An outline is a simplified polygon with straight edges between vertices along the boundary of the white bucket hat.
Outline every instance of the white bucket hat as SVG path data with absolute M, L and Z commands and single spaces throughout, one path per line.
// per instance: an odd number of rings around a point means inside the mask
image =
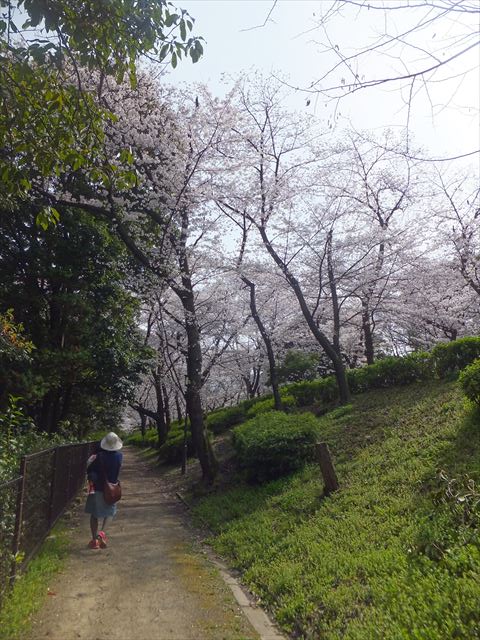
M 113 432 L 110 432 L 102 439 L 100 445 L 102 449 L 109 451 L 115 451 L 119 450 L 123 447 L 123 443 L 119 436 Z

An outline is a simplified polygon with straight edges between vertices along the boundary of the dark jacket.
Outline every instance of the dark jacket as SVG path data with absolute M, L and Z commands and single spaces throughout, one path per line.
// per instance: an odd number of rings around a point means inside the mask
M 119 451 L 107 451 L 100 449 L 97 454 L 97 457 L 88 468 L 89 476 L 91 473 L 94 484 L 95 491 L 103 491 L 105 473 L 109 483 L 117 483 L 123 458 L 123 454 Z

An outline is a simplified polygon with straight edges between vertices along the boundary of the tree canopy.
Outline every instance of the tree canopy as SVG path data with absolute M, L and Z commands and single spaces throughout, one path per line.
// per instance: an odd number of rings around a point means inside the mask
M 35 178 L 52 178 L 68 170 L 84 169 L 95 179 L 108 183 L 117 178 L 124 181 L 132 178 L 130 170 L 121 171 L 103 155 L 104 125 L 112 116 L 99 99 L 101 85 L 106 75 L 112 75 L 120 82 L 126 75 L 131 85 L 135 86 L 138 60 L 143 57 L 176 66 L 179 59 L 188 55 L 194 63 L 202 54 L 201 39 L 190 35 L 194 21 L 185 10 L 177 10 L 167 0 L 150 0 L 144 3 L 133 0 L 84 0 L 73 4 L 67 0 L 48 2 L 41 0 L 0 0 L 0 185 L 0 194 L 5 204 L 26 196 Z M 39 223 L 45 225 L 59 218 L 54 208 L 46 204 L 39 213 Z M 98 88 L 85 87 L 79 70 L 80 66 L 97 75 Z M 118 149 L 119 154 L 129 154 L 128 149 Z

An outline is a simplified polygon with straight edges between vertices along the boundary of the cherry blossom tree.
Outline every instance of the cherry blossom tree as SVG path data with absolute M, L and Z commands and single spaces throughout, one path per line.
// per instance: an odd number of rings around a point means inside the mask
M 453 253 L 458 268 L 465 282 L 480 296 L 480 198 L 479 175 L 478 170 L 464 171 L 453 175 L 437 170 L 435 182 L 439 193 L 439 199 L 437 205 L 437 218 L 440 222 L 443 235 Z
M 275 82 L 264 83 L 260 80 L 248 87 L 244 81 L 239 84 L 235 97 L 239 117 L 224 152 L 225 156 L 231 159 L 232 175 L 218 186 L 216 202 L 220 210 L 240 226 L 245 219 L 258 232 L 264 247 L 294 293 L 309 328 L 318 343 L 332 361 L 339 388 L 341 400 L 345 403 L 349 398 L 349 391 L 342 358 L 332 341 L 316 322 L 300 281 L 292 270 L 291 262 L 294 257 L 290 250 L 290 239 L 288 227 L 283 233 L 275 234 L 278 222 L 291 221 L 311 185 L 310 181 L 309 168 L 315 161 L 316 157 L 311 145 L 312 139 L 319 132 L 313 132 L 309 122 L 284 111 L 281 106 L 281 90 Z
M 163 91 L 148 75 L 143 75 L 134 89 L 129 84 L 117 84 L 114 80 L 102 81 L 102 100 L 116 116 L 106 131 L 106 152 L 114 163 L 133 166 L 136 177 L 133 183 L 115 184 L 103 181 L 100 172 L 95 182 L 90 174 L 88 182 L 81 171 L 64 175 L 47 189 L 38 184 L 36 191 L 37 197 L 54 200 L 56 207 L 68 206 L 82 208 L 108 219 L 141 267 L 160 283 L 168 284 L 182 305 L 187 341 L 186 369 L 187 373 L 186 403 L 191 425 L 193 439 L 205 480 L 210 482 L 215 475 L 217 466 L 205 429 L 201 397 L 203 379 L 202 348 L 196 303 L 194 274 L 196 251 L 200 244 L 207 242 L 206 233 L 212 223 L 206 206 L 210 156 L 222 131 L 222 113 L 212 120 L 203 117 L 198 100 L 185 92 Z M 209 234 L 208 243 L 215 243 L 215 235 Z M 175 114 L 167 104 L 175 102 Z M 133 151 L 126 155 L 118 150 L 129 149 Z M 58 195 L 61 188 L 64 196 Z

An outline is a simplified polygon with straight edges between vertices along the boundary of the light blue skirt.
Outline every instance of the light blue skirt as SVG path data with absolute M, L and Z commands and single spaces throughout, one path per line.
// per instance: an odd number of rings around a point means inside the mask
M 115 504 L 110 505 L 105 502 L 103 492 L 101 491 L 97 491 L 93 494 L 89 494 L 86 501 L 85 512 L 92 515 L 93 517 L 98 518 L 115 517 L 117 510 L 117 505 Z

